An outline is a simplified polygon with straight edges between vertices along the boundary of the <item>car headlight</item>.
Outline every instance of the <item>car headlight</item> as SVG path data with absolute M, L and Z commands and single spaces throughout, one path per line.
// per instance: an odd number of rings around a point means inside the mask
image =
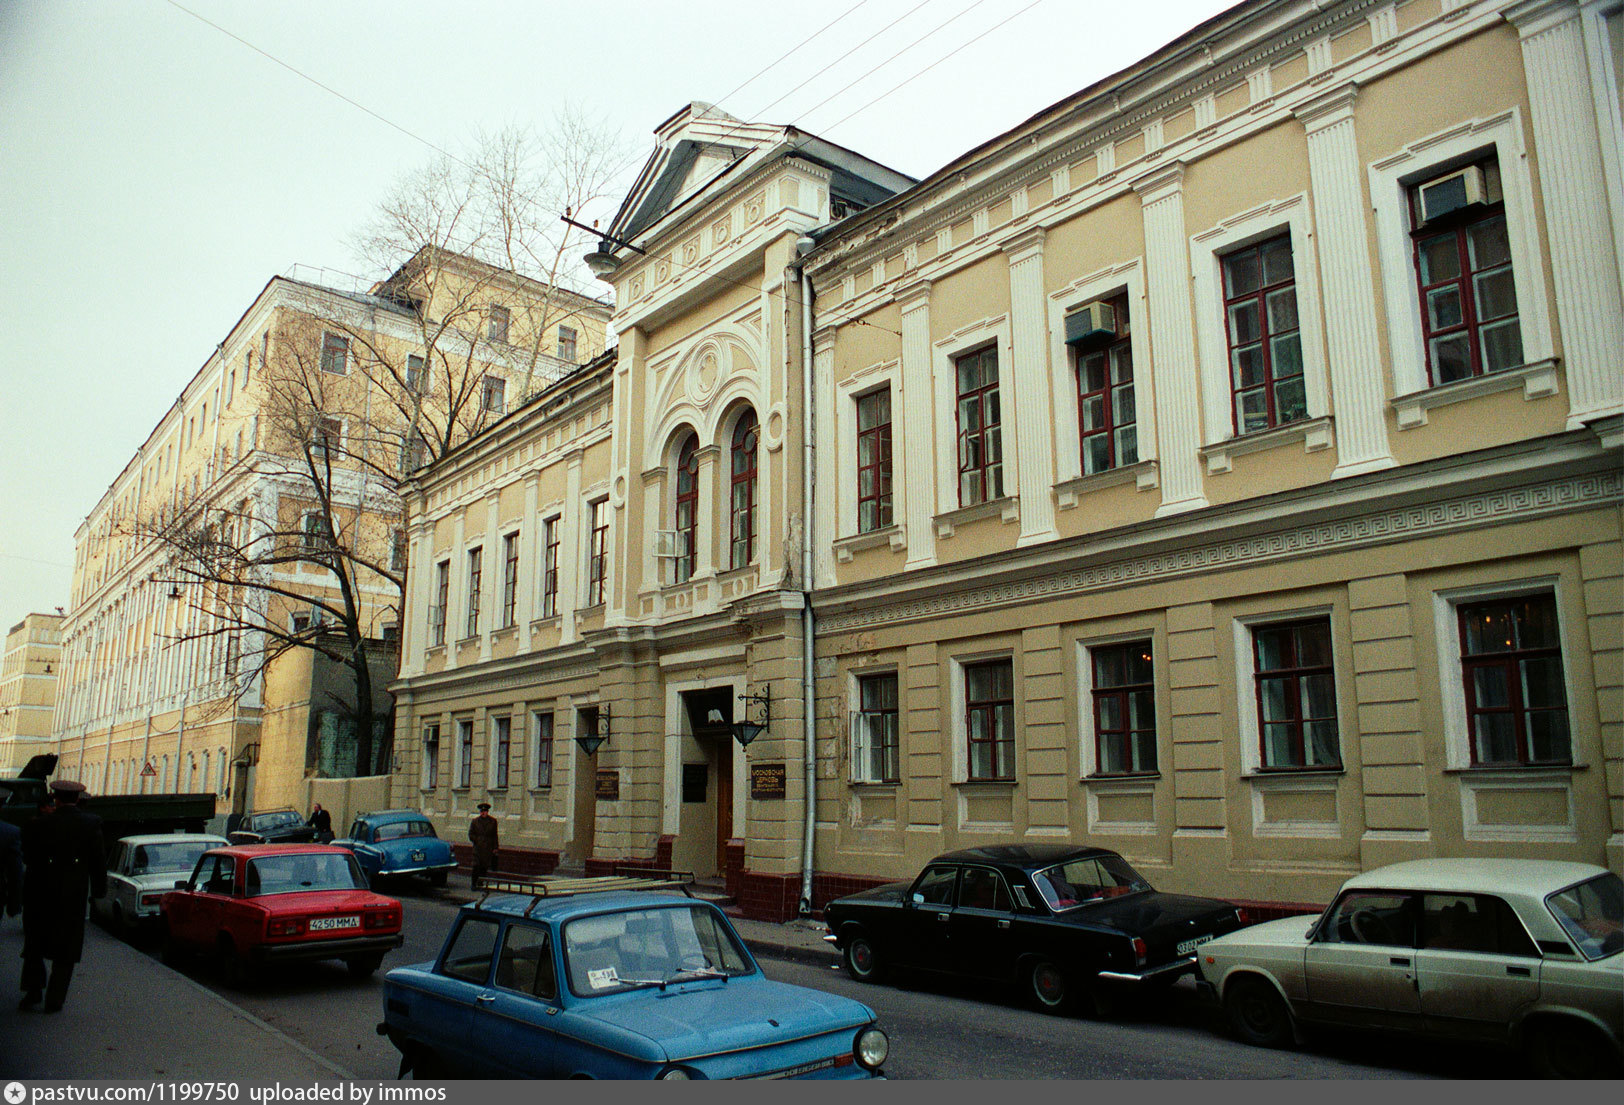
M 658 1076 L 658 1080 L 690 1080 L 691 1076 L 686 1070 L 680 1067 L 673 1066 L 666 1069 Z
M 858 1064 L 869 1070 L 878 1069 L 888 1057 L 889 1043 L 887 1035 L 881 1030 L 871 1025 L 859 1031 L 854 1041 L 853 1050 L 854 1057 Z

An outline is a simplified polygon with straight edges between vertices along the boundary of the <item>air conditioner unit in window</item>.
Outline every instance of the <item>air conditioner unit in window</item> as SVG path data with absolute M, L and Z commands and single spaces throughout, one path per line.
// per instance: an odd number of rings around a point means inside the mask
M 655 557 L 663 559 L 675 559 L 683 556 L 683 547 L 682 534 L 678 531 L 662 531 L 654 531 L 653 552 Z
M 1119 321 L 1115 307 L 1105 300 L 1096 300 L 1085 304 L 1067 315 L 1065 321 L 1066 334 L 1065 339 L 1068 345 L 1092 348 L 1118 339 L 1126 329 L 1126 317 Z
M 1475 165 L 1433 179 L 1417 186 L 1418 203 L 1422 224 L 1429 223 L 1466 207 L 1487 202 L 1483 168 Z

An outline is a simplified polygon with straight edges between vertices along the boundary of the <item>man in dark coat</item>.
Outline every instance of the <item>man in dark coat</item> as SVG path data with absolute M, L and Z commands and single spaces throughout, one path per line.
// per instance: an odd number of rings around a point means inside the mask
M 333 839 L 331 814 L 318 803 L 316 803 L 307 824 L 315 830 L 315 842 L 320 843 L 330 843 Z
M 75 965 L 82 952 L 88 895 L 102 896 L 106 892 L 105 853 L 100 818 L 78 807 L 85 789 L 82 783 L 60 780 L 51 785 L 58 806 L 54 812 L 31 823 L 33 852 L 45 862 L 42 884 L 25 903 L 25 938 L 21 1009 L 38 1003 L 43 983 L 46 1013 L 61 1011 Z M 47 983 L 44 962 L 47 958 L 52 964 Z M 33 915 L 42 914 L 37 926 Z
M 0 821 L 0 907 L 6 916 L 16 917 L 22 910 L 22 886 L 24 874 L 21 847 L 21 831 L 17 826 L 5 821 Z
M 478 803 L 478 815 L 471 821 L 468 836 L 473 848 L 471 887 L 478 888 L 485 874 L 496 867 L 499 845 L 498 822 L 490 813 L 491 805 L 487 802 Z

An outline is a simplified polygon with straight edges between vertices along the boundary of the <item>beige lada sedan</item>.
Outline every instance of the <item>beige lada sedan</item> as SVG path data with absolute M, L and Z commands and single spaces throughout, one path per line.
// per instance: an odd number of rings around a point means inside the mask
M 1320 918 L 1295 917 L 1244 928 L 1203 945 L 1198 962 L 1201 989 L 1220 1002 L 1236 1035 L 1258 1046 L 1282 1047 L 1297 1041 L 1302 1024 L 1398 1030 L 1413 1034 L 1505 1043 L 1522 1048 L 1538 1071 L 1557 1077 L 1616 1077 L 1624 1072 L 1624 887 L 1618 875 L 1591 864 L 1523 860 L 1430 859 L 1390 865 L 1350 879 Z

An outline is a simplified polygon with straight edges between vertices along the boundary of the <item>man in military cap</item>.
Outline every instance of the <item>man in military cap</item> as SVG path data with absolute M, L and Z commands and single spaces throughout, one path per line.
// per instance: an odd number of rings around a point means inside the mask
M 21 1009 L 38 1004 L 44 990 L 44 1012 L 51 1013 L 61 1010 L 74 967 L 82 952 L 88 895 L 105 895 L 105 855 L 100 818 L 78 806 L 86 788 L 77 781 L 59 780 L 50 786 L 56 805 L 55 810 L 30 822 L 25 831 L 25 861 L 29 866 L 24 918 L 24 937 Z M 52 962 L 48 980 L 44 960 Z
M 478 889 L 486 873 L 496 867 L 499 844 L 498 821 L 490 814 L 491 806 L 489 802 L 480 802 L 478 806 L 478 814 L 471 822 L 468 834 L 473 850 L 471 887 Z

